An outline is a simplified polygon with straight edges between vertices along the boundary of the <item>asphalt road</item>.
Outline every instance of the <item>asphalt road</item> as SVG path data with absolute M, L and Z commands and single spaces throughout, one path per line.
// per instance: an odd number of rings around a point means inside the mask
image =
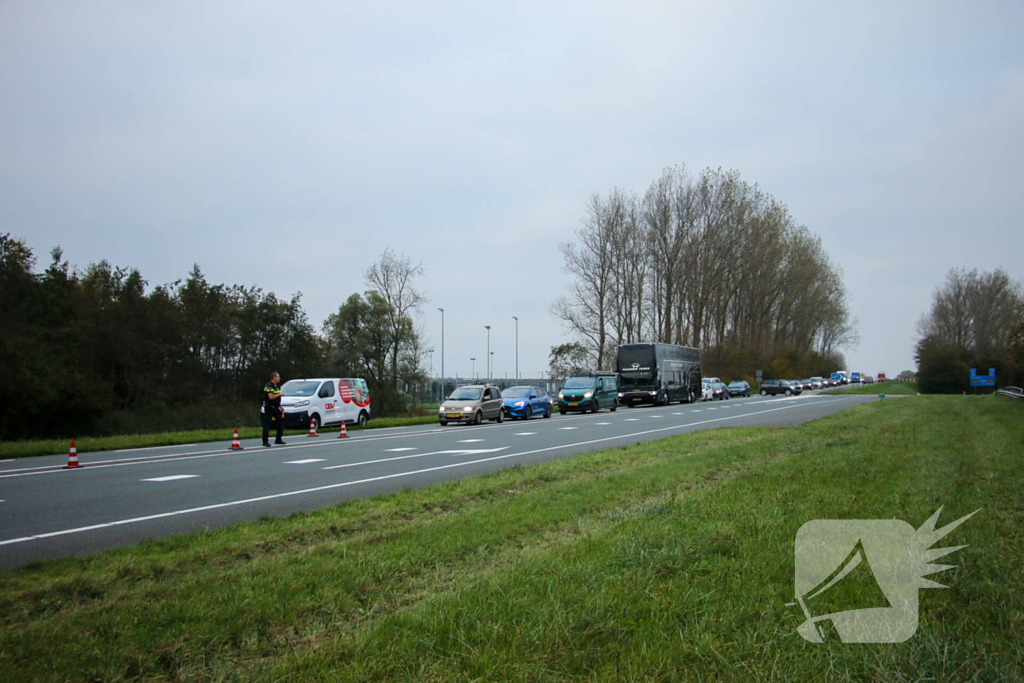
M 313 510 L 348 500 L 496 471 L 505 467 L 560 459 L 582 452 L 643 442 L 702 429 L 736 426 L 792 426 L 876 399 L 869 395 L 826 395 L 810 392 L 798 397 L 759 397 L 661 407 L 620 408 L 615 412 L 562 415 L 478 426 L 434 425 L 359 431 L 342 440 L 330 435 L 290 437 L 287 445 L 263 448 L 257 440 L 243 440 L 244 451 L 229 450 L 230 442 L 79 454 L 80 469 L 66 470 L 67 455 L 0 461 L 0 571 L 41 559 L 86 554 L 155 538 L 270 516 Z

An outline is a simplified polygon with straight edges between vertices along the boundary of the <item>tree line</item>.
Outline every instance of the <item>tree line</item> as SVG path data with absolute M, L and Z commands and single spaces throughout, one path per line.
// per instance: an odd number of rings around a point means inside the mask
M 708 169 L 694 177 L 683 165 L 666 169 L 642 195 L 619 189 L 590 197 L 582 224 L 575 232 L 575 239 L 559 245 L 571 280 L 567 293 L 552 303 L 551 310 L 584 350 L 593 367 L 612 370 L 617 345 L 648 340 L 702 348 L 705 374 L 752 379 L 756 369 L 763 369 L 766 377 L 820 376 L 845 366 L 840 350 L 859 342 L 855 321 L 851 321 L 840 267 L 830 260 L 818 237 L 796 222 L 785 205 L 742 179 L 737 172 Z M 552 364 L 562 363 L 570 347 L 553 348 Z
M 48 267 L 36 273 L 36 257 L 24 241 L 0 234 L 0 317 L 6 327 L 0 337 L 0 362 L 7 372 L 6 390 L 0 396 L 0 439 L 61 435 L 66 436 L 224 426 L 229 418 L 257 425 L 260 393 L 272 370 L 285 377 L 354 376 L 366 378 L 371 390 L 371 410 L 378 416 L 407 411 L 403 385 L 425 380 L 423 334 L 412 321 L 423 298 L 414 286 L 422 268 L 388 250 L 365 274 L 367 292 L 353 295 L 318 330 L 310 323 L 301 305 L 301 293 L 285 300 L 254 286 L 211 284 L 196 265 L 184 279 L 150 288 L 138 269 L 115 267 L 105 260 L 80 270 L 71 268 L 59 247 L 52 250 Z
M 1024 283 L 1012 280 L 1001 268 L 989 273 L 955 267 L 949 271 L 944 282 L 933 293 L 931 309 L 918 321 L 919 339 L 916 346 L 917 374 L 918 385 L 923 393 L 958 393 L 970 390 L 970 368 L 976 368 L 979 375 L 987 375 L 990 367 L 996 369 L 997 386 L 1024 386 Z

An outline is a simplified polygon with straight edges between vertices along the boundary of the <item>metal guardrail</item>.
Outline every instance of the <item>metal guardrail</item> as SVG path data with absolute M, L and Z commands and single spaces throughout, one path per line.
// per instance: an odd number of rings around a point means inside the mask
M 1006 387 L 1001 389 L 996 392 L 997 394 L 1019 399 L 1024 399 L 1024 390 L 1020 387 Z

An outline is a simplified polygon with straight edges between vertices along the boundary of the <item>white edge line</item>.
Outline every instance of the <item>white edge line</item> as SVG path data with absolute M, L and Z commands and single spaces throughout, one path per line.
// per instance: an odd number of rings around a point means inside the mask
M 548 447 L 519 453 L 506 454 L 417 470 L 392 474 L 311 488 L 197 507 L 69 529 L 0 541 L 0 546 L 9 545 L 124 525 L 133 524 L 201 512 L 336 489 L 462 467 L 568 448 L 583 446 L 610 441 L 636 437 L 649 434 L 681 429 L 736 418 L 724 417 L 683 425 L 679 425 L 564 445 Z M 746 415 L 764 414 L 798 407 L 798 404 L 775 408 Z

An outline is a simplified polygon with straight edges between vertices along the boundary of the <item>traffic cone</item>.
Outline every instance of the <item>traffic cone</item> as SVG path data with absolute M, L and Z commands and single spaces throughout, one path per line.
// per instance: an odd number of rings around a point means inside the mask
M 65 469 L 78 468 L 79 465 L 75 441 L 71 440 L 70 450 L 69 452 L 68 463 Z
M 238 431 L 237 426 L 234 430 L 233 441 L 230 450 L 243 450 L 239 440 Z
M 348 437 L 346 427 L 346 425 L 344 421 L 342 421 L 339 436 L 338 438 L 346 438 Z
M 316 432 L 316 425 L 315 421 L 311 419 L 310 422 L 310 427 L 308 437 L 317 437 L 318 435 Z

